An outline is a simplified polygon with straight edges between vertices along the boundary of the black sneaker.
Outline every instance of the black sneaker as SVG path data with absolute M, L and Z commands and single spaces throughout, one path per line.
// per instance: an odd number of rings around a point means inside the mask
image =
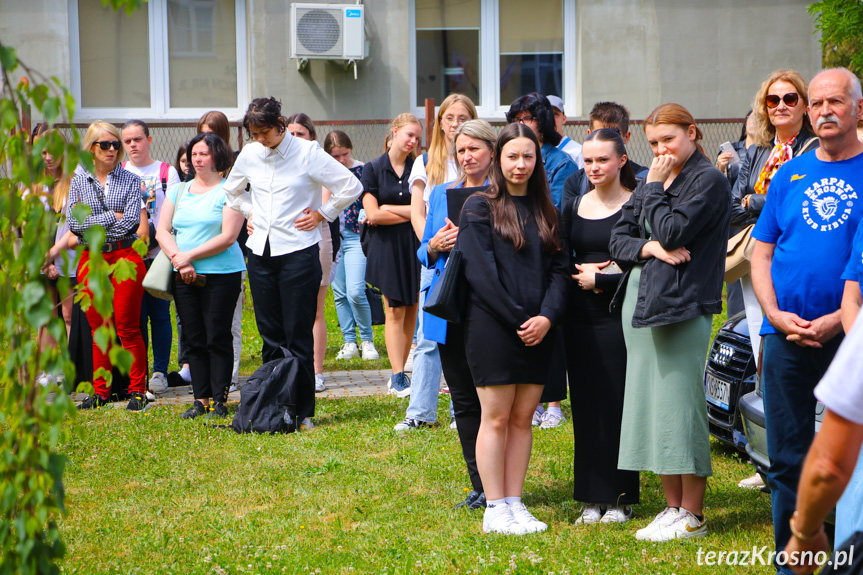
M 436 422 L 427 422 L 419 420 L 405 417 L 405 420 L 399 423 L 394 426 L 394 431 L 400 431 L 416 429 L 421 428 L 427 428 L 438 427 L 439 424 Z
M 84 399 L 82 403 L 77 406 L 77 409 L 81 410 L 90 409 L 98 409 L 106 406 L 110 408 L 113 404 L 109 401 L 100 397 L 96 393 Z
M 468 509 L 473 510 L 487 507 L 487 502 L 485 494 L 481 493 L 473 502 L 468 504 Z
M 456 508 L 468 507 L 479 499 L 483 494 L 478 492 L 474 490 L 471 490 L 464 501 L 454 506 Z
M 223 419 L 227 417 L 228 413 L 227 409 L 224 403 L 220 402 L 214 402 L 209 405 L 208 413 L 205 415 L 205 419 Z
M 206 409 L 200 401 L 196 400 L 192 405 L 187 411 L 180 415 L 181 418 L 186 419 L 193 419 L 206 413 Z
M 149 408 L 149 402 L 144 394 L 139 393 L 135 392 L 130 394 L 130 400 L 126 408 L 128 411 L 137 413 L 138 412 L 143 412 Z

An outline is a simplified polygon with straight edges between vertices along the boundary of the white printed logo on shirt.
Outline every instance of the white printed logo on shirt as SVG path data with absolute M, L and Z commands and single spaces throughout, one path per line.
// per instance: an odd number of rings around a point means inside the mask
M 156 194 L 156 190 L 161 188 L 161 181 L 156 177 L 141 177 L 141 195 L 148 213 L 149 218 L 153 218 L 155 214 Z
M 805 221 L 813 230 L 824 231 L 836 230 L 850 218 L 854 202 L 858 197 L 852 186 L 840 178 L 822 178 L 821 180 L 812 184 L 805 192 L 807 199 L 803 203 L 802 213 Z

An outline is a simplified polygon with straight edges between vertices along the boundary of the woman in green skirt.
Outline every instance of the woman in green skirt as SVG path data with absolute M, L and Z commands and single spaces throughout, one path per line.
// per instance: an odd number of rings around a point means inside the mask
M 722 311 L 722 288 L 730 212 L 729 183 L 704 154 L 698 142 L 702 136 L 689 111 L 677 104 L 664 104 L 655 109 L 645 121 L 645 132 L 655 156 L 646 179 L 622 209 L 622 216 L 613 231 L 609 249 L 613 260 L 630 264 L 632 268 L 621 282 L 612 305 L 620 305 L 627 351 L 627 371 L 618 465 L 622 469 L 654 472 L 661 476 L 667 507 L 646 527 L 635 533 L 638 540 L 664 541 L 679 538 L 705 536 L 707 528 L 702 509 L 707 478 L 711 473 L 709 435 L 703 384 L 703 368 L 711 333 L 712 315 Z

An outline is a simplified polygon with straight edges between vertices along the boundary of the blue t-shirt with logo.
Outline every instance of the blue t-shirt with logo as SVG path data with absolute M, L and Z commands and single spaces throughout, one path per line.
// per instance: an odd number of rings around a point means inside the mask
M 854 281 L 860 283 L 861 294 L 863 294 L 863 220 L 858 226 L 852 243 L 851 254 L 844 272 L 842 276 L 842 280 Z
M 818 159 L 815 153 L 801 155 L 782 166 L 772 180 L 764 207 L 753 231 L 753 237 L 764 242 L 776 244 L 772 262 L 771 273 L 779 309 L 790 312 L 810 321 L 839 310 L 844 288 L 843 273 L 850 256 L 852 241 L 863 214 L 863 201 L 859 195 L 863 189 L 863 154 L 838 162 L 826 162 Z M 767 335 L 779 332 L 764 318 L 760 334 Z
M 178 184 L 168 191 L 168 198 L 175 206 L 172 224 L 177 233 L 175 239 L 179 249 L 185 252 L 197 247 L 222 233 L 223 210 L 225 203 L 225 194 L 223 189 L 224 179 L 222 182 L 204 194 L 195 194 L 188 192 L 192 182 Z M 246 270 L 242 252 L 238 244 L 235 240 L 229 248 L 215 255 L 195 260 L 191 263 L 198 274 L 226 274 Z M 184 185 L 186 189 L 180 198 L 178 206 L 176 202 L 179 191 Z

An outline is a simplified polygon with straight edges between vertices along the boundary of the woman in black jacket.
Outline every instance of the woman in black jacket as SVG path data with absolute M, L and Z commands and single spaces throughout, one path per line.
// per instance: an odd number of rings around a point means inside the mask
M 702 508 L 707 476 L 711 474 L 709 435 L 702 379 L 703 365 L 711 334 L 712 315 L 722 311 L 722 288 L 730 212 L 728 180 L 707 159 L 697 142 L 702 137 L 690 113 L 678 104 L 664 104 L 653 111 L 645 121 L 645 133 L 655 155 L 645 182 L 625 205 L 610 242 L 610 257 L 633 266 L 619 286 L 612 306 L 623 299 L 621 309 L 627 352 L 627 373 L 618 464 L 619 469 L 652 471 L 662 477 L 667 506 L 648 526 L 638 531 L 636 539 L 658 541 L 706 535 Z
M 755 125 L 754 143 L 747 150 L 742 158 L 739 174 L 732 190 L 732 226 L 743 228 L 756 222 L 763 208 L 772 177 L 783 164 L 793 158 L 817 148 L 820 140 L 812 133 L 812 127 L 807 113 L 808 99 L 808 85 L 800 74 L 792 70 L 776 70 L 767 77 L 756 94 L 753 104 L 753 114 Z M 754 291 L 749 273 L 740 278 L 754 358 L 757 364 L 761 339 L 759 333 L 763 317 L 763 313 Z

